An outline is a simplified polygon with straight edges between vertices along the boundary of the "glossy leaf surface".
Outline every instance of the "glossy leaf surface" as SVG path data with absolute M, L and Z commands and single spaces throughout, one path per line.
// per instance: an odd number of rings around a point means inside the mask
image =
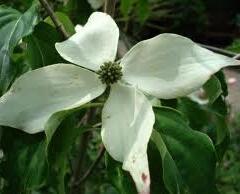
M 163 162 L 163 173 L 164 182 L 169 192 L 173 194 L 182 193 L 180 186 L 184 184 L 184 191 L 188 190 L 191 194 L 213 194 L 218 193 L 216 189 L 214 181 L 216 160 L 214 147 L 209 137 L 202 133 L 193 130 L 189 127 L 186 119 L 178 112 L 172 109 L 166 108 L 156 108 L 155 111 L 156 121 L 154 126 L 156 130 L 153 134 L 152 140 L 153 139 L 159 150 L 164 162 L 166 162 L 166 167 Z M 181 175 L 177 179 L 172 176 L 173 173 Z
M 8 88 L 13 78 L 11 72 L 12 72 L 14 67 L 11 64 L 11 57 L 13 50 L 22 38 L 28 35 L 32 32 L 35 25 L 37 24 L 38 20 L 38 4 L 34 3 L 32 7 L 24 13 L 23 14 L 14 9 L 2 6 L 0 6 L 0 38 L 1 36 L 0 43 L 0 94 L 6 91 Z

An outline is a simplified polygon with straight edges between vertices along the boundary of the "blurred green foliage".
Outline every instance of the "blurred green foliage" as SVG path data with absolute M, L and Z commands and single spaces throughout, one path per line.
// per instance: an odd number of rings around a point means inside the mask
M 128 33 L 133 35 L 139 39 L 155 35 L 160 32 L 173 32 L 178 33 L 202 40 L 205 40 L 219 38 L 219 41 L 227 39 L 229 43 L 229 39 L 234 38 L 231 34 L 236 32 L 237 33 L 239 29 L 239 10 L 237 9 L 240 5 L 239 0 L 197 0 L 199 1 L 191 0 L 119 0 L 117 4 L 116 16 L 120 26 L 122 23 L 122 29 Z M 63 12 L 70 16 L 71 20 L 76 24 L 79 23 L 84 24 L 90 14 L 94 10 L 86 0 L 49 0 L 49 2 L 54 9 L 54 10 Z M 21 11 L 26 10 L 31 5 L 32 0 L 19 1 L 19 0 L 5 0 L 1 3 L 14 7 Z M 46 16 L 46 13 L 42 15 Z
M 231 122 L 230 126 L 231 136 L 231 143 L 222 161 L 218 167 L 217 170 L 217 180 L 219 188 L 221 193 L 226 194 L 239 194 L 240 192 L 240 114 L 239 112 Z
M 227 47 L 228 50 L 238 53 L 240 52 L 240 39 L 235 39 L 232 43 L 232 44 Z

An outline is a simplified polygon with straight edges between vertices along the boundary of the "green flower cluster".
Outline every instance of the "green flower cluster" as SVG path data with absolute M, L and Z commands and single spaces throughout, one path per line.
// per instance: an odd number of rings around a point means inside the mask
M 101 80 L 103 84 L 110 85 L 115 83 L 121 79 L 123 74 L 122 73 L 122 68 L 119 63 L 115 62 L 105 62 L 104 64 L 100 66 L 100 70 L 96 72 L 99 76 L 100 81 Z

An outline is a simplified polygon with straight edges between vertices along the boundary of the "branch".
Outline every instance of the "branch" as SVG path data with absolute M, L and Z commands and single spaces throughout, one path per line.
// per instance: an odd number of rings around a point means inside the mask
M 105 151 L 104 145 L 102 144 L 101 144 L 99 152 L 95 160 L 91 165 L 89 168 L 81 178 L 76 182 L 74 186 L 78 186 L 79 185 L 86 180 L 87 180 L 87 179 L 93 172 L 95 168 L 101 160 L 104 155 Z
M 69 37 L 69 36 L 64 27 L 57 17 L 52 9 L 48 3 L 47 0 L 39 0 L 42 5 L 47 12 L 50 17 L 52 20 L 58 31 L 63 35 L 64 39 L 68 39 Z
M 74 172 L 71 179 L 70 188 L 70 193 L 74 194 L 77 193 L 81 193 L 81 188 L 79 183 L 76 187 L 76 183 L 81 175 L 85 157 L 86 156 L 87 146 L 88 145 L 91 133 L 90 131 L 85 133 L 80 137 L 80 143 L 78 149 L 78 154 L 76 158 Z M 93 119 L 95 115 L 95 109 L 90 109 L 81 120 L 78 125 L 80 126 L 82 125 L 86 125 L 89 121 Z
M 212 51 L 216 53 L 217 53 L 230 57 L 234 57 L 238 54 L 237 53 L 222 49 L 216 47 L 203 44 L 199 44 L 199 45 Z
M 239 60 L 240 60 L 240 54 L 237 54 L 237 55 L 232 58 Z
M 116 0 L 105 0 L 105 3 L 104 12 L 108 14 L 113 17 L 115 12 Z

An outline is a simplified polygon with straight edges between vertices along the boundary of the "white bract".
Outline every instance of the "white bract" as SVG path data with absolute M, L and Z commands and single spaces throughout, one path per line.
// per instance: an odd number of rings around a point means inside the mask
M 239 65 L 239 61 L 214 53 L 199 46 L 187 38 L 174 34 L 163 34 L 136 44 L 120 61 L 123 73 L 121 80 L 111 85 L 110 94 L 102 112 L 102 129 L 101 133 L 103 142 L 110 155 L 116 160 L 123 163 L 123 169 L 129 171 L 135 181 L 138 192 L 142 194 L 150 194 L 150 178 L 147 155 L 147 145 L 151 135 L 155 119 L 151 104 L 144 94 L 164 99 L 176 98 L 190 94 L 198 89 L 216 72 L 223 67 L 230 65 Z M 102 83 L 96 73 L 105 62 L 114 62 L 116 55 L 119 36 L 119 30 L 113 19 L 105 13 L 95 12 L 90 17 L 85 26 L 77 26 L 75 34 L 67 40 L 56 44 L 56 49 L 63 58 L 74 64 L 57 64 L 38 69 L 23 75 L 14 83 L 12 87 L 0 100 L 0 125 L 15 127 L 29 133 L 36 133 L 44 130 L 47 123 L 52 115 L 60 111 L 73 109 L 82 105 L 101 95 L 106 90 L 106 85 Z
M 104 0 L 88 0 L 88 2 L 94 10 L 96 10 L 103 6 L 104 2 Z

